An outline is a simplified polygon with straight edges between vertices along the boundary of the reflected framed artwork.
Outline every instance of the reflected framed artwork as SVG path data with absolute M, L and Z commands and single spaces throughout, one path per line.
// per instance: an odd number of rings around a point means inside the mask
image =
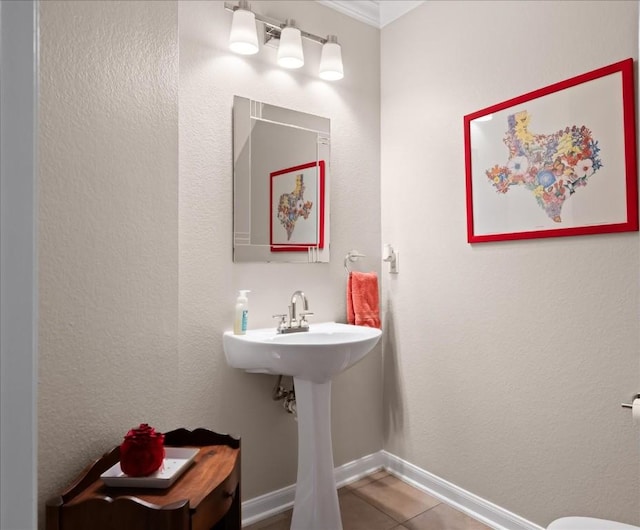
M 280 170 L 270 173 L 270 243 L 272 252 L 285 251 L 289 252 L 294 251 L 307 252 L 311 247 L 324 249 L 324 226 L 325 216 L 324 212 L 325 192 L 325 160 L 320 160 Z
M 580 75 L 464 116 L 467 218 L 467 238 L 469 243 L 634 231 L 638 231 L 638 214 L 633 59 L 626 60 Z

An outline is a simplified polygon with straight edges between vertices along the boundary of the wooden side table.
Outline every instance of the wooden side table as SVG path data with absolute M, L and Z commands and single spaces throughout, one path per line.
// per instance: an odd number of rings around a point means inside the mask
M 119 446 L 103 456 L 85 469 L 65 492 L 46 503 L 46 530 L 241 530 L 240 467 L 240 439 L 203 429 L 193 430 L 179 429 L 165 433 L 165 445 L 173 447 L 200 447 L 193 464 L 167 489 L 107 487 L 100 478 L 101 474 L 119 461 Z

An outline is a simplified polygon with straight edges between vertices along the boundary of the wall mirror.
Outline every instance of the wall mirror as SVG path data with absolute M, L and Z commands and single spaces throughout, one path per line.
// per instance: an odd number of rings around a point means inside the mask
M 289 262 L 306 263 L 329 262 L 329 192 L 330 120 L 325 118 L 240 97 L 234 95 L 233 112 L 234 199 L 233 245 L 235 262 Z

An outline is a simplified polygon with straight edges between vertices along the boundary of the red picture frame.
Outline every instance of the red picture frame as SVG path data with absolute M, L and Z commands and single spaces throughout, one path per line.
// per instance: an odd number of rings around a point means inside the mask
M 325 221 L 325 181 L 326 165 L 324 160 L 319 160 L 275 171 L 270 173 L 270 243 L 272 252 L 306 252 L 311 248 L 324 248 Z
M 638 212 L 633 59 L 630 58 L 531 92 L 464 116 L 467 228 L 467 241 L 471 243 L 633 231 L 638 231 Z

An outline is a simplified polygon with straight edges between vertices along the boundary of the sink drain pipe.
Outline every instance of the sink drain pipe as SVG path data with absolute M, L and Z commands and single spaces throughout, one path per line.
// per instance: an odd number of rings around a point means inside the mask
M 283 400 L 283 407 L 288 413 L 296 415 L 297 411 L 295 393 L 295 388 L 292 379 L 292 384 L 290 389 L 287 389 L 282 386 L 282 381 L 283 375 L 279 375 L 276 383 L 272 392 L 272 399 L 275 401 Z

